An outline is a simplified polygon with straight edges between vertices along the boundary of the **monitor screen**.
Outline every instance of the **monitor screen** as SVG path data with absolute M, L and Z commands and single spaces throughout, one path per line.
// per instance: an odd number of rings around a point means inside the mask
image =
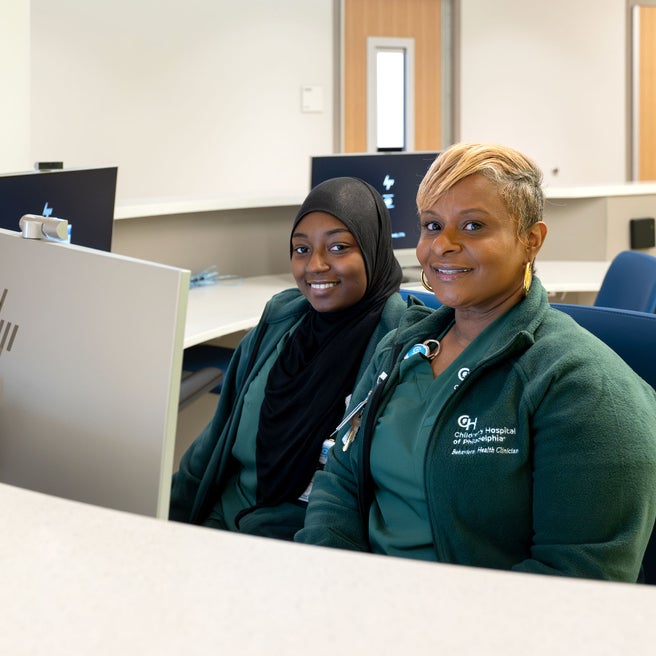
M 405 152 L 358 154 L 341 154 L 311 157 L 311 188 L 329 178 L 347 176 L 359 178 L 367 182 L 379 191 L 389 209 L 392 225 L 392 243 L 395 251 L 410 249 L 415 250 L 419 234 L 419 225 L 416 204 L 416 194 L 420 183 L 431 164 L 439 153 L 435 152 Z
M 18 173 L 0 174 L 0 228 L 16 231 L 20 231 L 19 222 L 21 217 L 26 214 L 50 216 L 67 220 L 70 227 L 70 243 L 110 252 L 112 237 L 117 176 L 117 167 L 106 168 L 66 169 L 47 171 L 33 171 Z

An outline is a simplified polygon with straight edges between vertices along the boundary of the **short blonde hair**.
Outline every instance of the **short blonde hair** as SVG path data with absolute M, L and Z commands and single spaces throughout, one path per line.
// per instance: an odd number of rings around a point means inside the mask
M 493 144 L 467 143 L 458 143 L 446 149 L 436 158 L 423 179 L 419 187 L 416 200 L 419 213 L 431 207 L 450 189 L 457 183 L 466 177 L 475 174 L 482 174 L 497 187 L 499 194 L 516 226 L 518 236 L 522 235 L 529 227 L 542 219 L 544 207 L 544 197 L 542 189 L 542 172 L 534 162 L 519 152 L 509 147 Z

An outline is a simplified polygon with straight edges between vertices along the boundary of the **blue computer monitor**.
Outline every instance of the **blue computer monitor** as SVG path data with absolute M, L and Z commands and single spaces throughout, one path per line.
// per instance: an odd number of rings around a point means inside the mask
M 26 214 L 51 216 L 67 220 L 71 229 L 71 243 L 104 251 L 111 251 L 118 167 L 94 168 L 67 169 L 0 174 L 0 228 L 18 231 L 20 218 Z
M 392 244 L 398 259 L 402 266 L 411 266 L 417 264 L 414 254 L 419 235 L 419 224 L 416 206 L 416 196 L 419 184 L 437 155 L 437 150 L 423 152 L 400 152 L 357 154 L 337 154 L 325 156 L 315 156 L 311 158 L 311 188 L 329 178 L 348 176 L 359 178 L 367 182 L 377 189 L 385 201 L 390 213 L 392 225 Z

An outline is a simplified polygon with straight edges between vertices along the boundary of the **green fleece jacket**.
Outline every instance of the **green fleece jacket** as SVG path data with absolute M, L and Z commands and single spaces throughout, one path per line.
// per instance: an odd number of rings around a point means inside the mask
M 563 313 L 550 307 L 543 286 L 535 279 L 528 297 L 509 311 L 504 320 L 505 329 L 485 346 L 483 358 L 467 364 L 468 371 L 455 383 L 433 427 L 424 458 L 424 485 L 436 559 L 441 562 L 531 572 L 636 582 L 656 513 L 656 392 L 624 363 L 620 357 Z M 399 362 L 412 345 L 439 334 L 455 316 L 451 309 L 410 308 L 396 330 L 381 343 L 352 397 L 351 407 L 375 388 L 365 409 L 361 428 L 350 448 L 343 452 L 339 437 L 323 472 L 317 472 L 304 527 L 296 536 L 296 541 L 363 551 L 369 550 L 368 518 L 375 492 L 369 467 L 369 452 L 377 418 L 382 415 L 398 378 Z M 381 371 L 389 376 L 376 386 Z
M 204 521 L 214 505 L 229 472 L 230 458 L 242 411 L 244 397 L 252 379 L 274 351 L 282 338 L 310 310 L 310 304 L 298 289 L 289 289 L 275 295 L 267 304 L 258 325 L 244 337 L 236 349 L 224 377 L 219 403 L 212 420 L 182 457 L 179 469 L 173 476 L 169 518 L 177 521 L 200 524 Z M 396 327 L 407 305 L 417 301 L 404 301 L 399 294 L 394 294 L 387 300 L 378 326 L 372 335 L 362 361 L 359 377 L 365 369 L 374 352 L 376 346 L 383 336 Z M 337 403 L 343 404 L 344 399 L 336 399 Z M 291 521 L 297 521 L 295 512 Z M 272 522 L 278 521 L 273 517 Z

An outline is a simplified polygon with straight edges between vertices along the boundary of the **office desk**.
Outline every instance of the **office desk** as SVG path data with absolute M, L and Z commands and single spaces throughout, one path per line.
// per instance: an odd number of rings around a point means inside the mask
M 188 298 L 188 305 L 184 344 L 185 348 L 227 335 L 238 331 L 250 329 L 257 324 L 266 303 L 274 294 L 295 285 L 291 273 L 245 278 L 234 281 L 222 282 L 216 285 L 191 289 Z M 573 292 L 597 292 L 610 263 L 603 261 L 541 261 L 536 262 L 538 276 L 549 294 Z M 404 284 L 407 288 L 421 288 L 417 271 L 417 281 Z
M 186 348 L 240 331 L 250 329 L 256 325 L 268 300 L 276 293 L 296 285 L 290 274 L 251 277 L 219 282 L 215 285 L 194 288 L 189 290 L 184 344 Z
M 535 264 L 536 274 L 549 294 L 555 294 L 569 292 L 598 292 L 604 277 L 610 265 L 610 261 L 542 261 L 538 259 Z
M 320 548 L 190 526 L 114 511 L 0 485 L 0 522 L 4 529 L 0 549 L 0 654 L 34 654 L 210 654 L 382 654 L 535 655 L 652 654 L 656 640 L 653 611 L 656 606 L 656 587 L 572 580 L 443 565 Z
M 594 293 L 598 292 L 610 262 L 604 261 L 578 261 L 536 260 L 535 267 L 537 276 L 541 281 L 547 292 L 551 295 L 570 293 L 590 292 Z M 417 269 L 417 281 L 405 284 L 404 287 L 422 289 L 419 279 L 419 269 Z

